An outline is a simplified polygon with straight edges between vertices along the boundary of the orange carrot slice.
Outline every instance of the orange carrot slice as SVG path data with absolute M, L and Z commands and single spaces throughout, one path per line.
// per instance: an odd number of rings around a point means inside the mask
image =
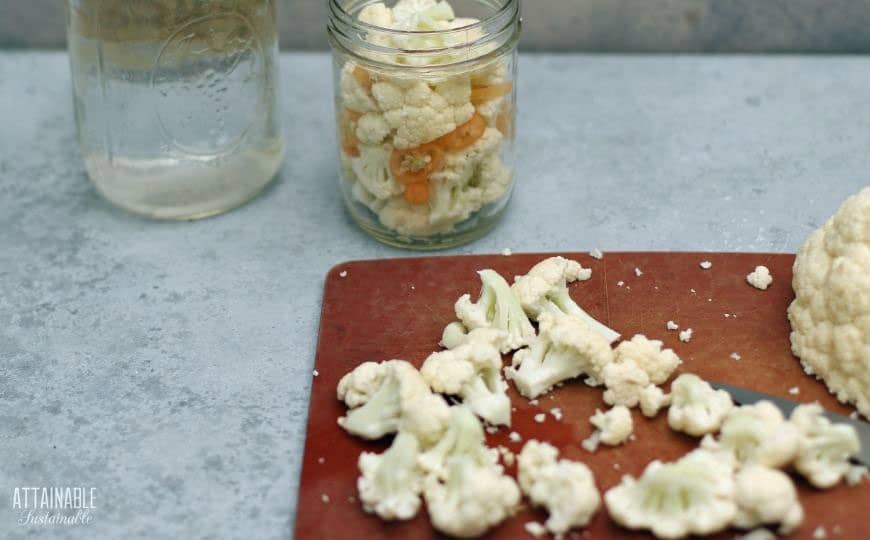
M 486 122 L 480 114 L 475 113 L 469 121 L 456 128 L 455 130 L 434 141 L 438 144 L 449 150 L 461 150 L 471 145 L 482 137 L 486 129 Z
M 509 81 L 507 82 L 486 86 L 476 87 L 472 88 L 470 100 L 473 104 L 477 105 L 490 100 L 506 95 L 512 91 L 512 83 Z
M 394 149 L 390 158 L 390 168 L 393 175 L 400 182 L 407 185 L 425 182 L 430 174 L 439 168 L 444 158 L 444 149 L 433 143 L 428 143 L 415 148 L 404 150 Z
M 416 205 L 425 204 L 430 199 L 429 183 L 426 181 L 409 184 L 405 187 L 404 198 L 411 204 Z

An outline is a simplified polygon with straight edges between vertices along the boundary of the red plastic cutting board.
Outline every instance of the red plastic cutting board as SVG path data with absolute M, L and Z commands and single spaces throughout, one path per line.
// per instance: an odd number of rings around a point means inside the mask
M 357 457 L 361 451 L 384 451 L 389 441 L 368 443 L 349 436 L 335 422 L 346 409 L 336 398 L 335 386 L 341 377 L 362 361 L 401 358 L 418 365 L 438 346 L 442 328 L 454 319 L 453 304 L 460 295 L 468 291 L 475 299 L 480 286 L 476 270 L 493 267 L 510 281 L 548 255 L 525 254 L 509 256 L 438 257 L 351 262 L 337 266 L 327 276 L 312 392 L 296 524 L 296 538 L 348 540 L 378 538 L 411 539 L 437 538 L 424 512 L 410 522 L 386 524 L 363 511 L 356 497 Z M 705 378 L 807 402 L 817 400 L 828 409 L 843 413 L 851 412 L 828 393 L 823 384 L 805 375 L 790 351 L 786 309 L 792 298 L 791 275 L 792 255 L 685 253 L 607 253 L 601 261 L 584 254 L 564 254 L 593 269 L 592 280 L 570 285 L 572 297 L 592 315 L 628 337 L 638 333 L 663 341 L 684 359 L 679 371 L 696 373 Z M 559 447 L 564 457 L 585 462 L 593 471 L 602 494 L 625 474 L 638 475 L 651 459 L 673 460 L 695 447 L 696 440 L 668 429 L 664 413 L 649 421 L 634 410 L 636 439 L 616 448 L 602 447 L 593 455 L 581 449 L 579 443 L 593 431 L 587 420 L 597 407 L 603 409 L 602 390 L 573 381 L 540 398 L 536 407 L 510 389 L 514 410 L 512 428 L 526 438 L 541 438 Z M 797 480 L 806 515 L 803 527 L 788 538 L 810 538 L 816 526 L 825 526 L 829 539 L 870 539 L 870 481 L 853 488 L 841 486 L 822 493 Z M 490 533 L 489 538 L 530 538 L 523 525 L 530 520 L 545 521 L 546 513 L 528 507 Z M 588 528 L 590 538 L 647 537 L 646 533 L 629 532 L 611 523 L 603 506 Z M 760 263 L 769 267 L 775 281 L 764 292 L 747 285 L 745 276 Z M 489 445 L 503 445 L 518 453 L 523 445 L 509 441 L 505 429 L 487 436 Z M 677 332 L 665 330 L 668 319 L 694 331 L 690 343 L 679 342 Z M 559 406 L 564 416 L 558 423 L 549 413 L 543 425 L 535 422 L 532 416 Z M 708 271 L 699 267 L 704 259 L 714 263 Z M 734 538 L 734 530 L 716 538 Z M 793 386 L 800 390 L 797 396 L 788 393 Z M 729 356 L 736 351 L 739 362 Z

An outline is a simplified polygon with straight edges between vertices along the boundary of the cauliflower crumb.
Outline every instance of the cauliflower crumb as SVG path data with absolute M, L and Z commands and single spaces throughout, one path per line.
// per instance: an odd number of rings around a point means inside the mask
M 857 465 L 853 465 L 845 475 L 846 484 L 852 487 L 862 483 L 863 479 L 869 475 L 867 466 Z
M 339 273 L 339 276 L 343 278 L 347 276 L 348 274 L 348 272 L 347 271 L 343 271 Z
M 812 536 L 814 540 L 824 540 L 827 536 L 827 532 L 824 526 L 819 526 L 813 531 Z
M 853 411 L 849 414 L 849 418 L 854 419 L 858 419 L 858 413 L 857 411 Z
M 537 406 L 539 404 L 539 400 L 537 399 L 533 399 L 529 401 L 529 404 L 533 406 Z
M 736 352 L 732 352 L 730 355 L 730 358 L 735 361 L 740 361 L 742 357 L 741 356 L 741 355 Z
M 726 318 L 730 318 L 731 315 L 729 313 L 725 313 L 724 316 Z
M 503 464 L 509 467 L 513 465 L 515 461 L 515 454 L 511 450 L 506 447 L 500 445 L 496 448 L 501 456 Z
M 546 418 L 546 414 L 544 413 L 539 413 L 534 416 L 534 421 L 538 423 L 542 423 L 545 422 Z
M 766 290 L 772 282 L 773 280 L 768 268 L 765 266 L 757 266 L 751 273 L 746 276 L 746 281 L 755 288 L 762 290 Z
M 549 411 L 556 421 L 561 421 L 563 417 L 563 414 L 560 408 L 553 408 Z
M 601 440 L 601 432 L 596 429 L 588 438 L 584 439 L 581 443 L 581 447 L 591 453 L 596 452 Z
M 613 465 L 612 465 L 614 470 L 620 470 L 621 468 L 620 464 L 618 463 L 613 463 Z
M 619 287 L 623 287 L 624 285 L 624 281 L 619 281 L 618 283 L 617 281 L 617 286 Z
M 712 263 L 708 260 L 704 260 L 699 263 L 699 265 L 702 269 L 707 270 L 711 268 L 712 267 Z
M 328 504 L 330 501 L 330 497 L 326 494 L 321 494 L 321 500 L 324 504 Z
M 602 252 L 597 248 L 596 248 L 589 252 L 590 256 L 595 259 L 599 260 L 603 259 L 604 256 Z
M 691 339 L 693 335 L 693 329 L 691 328 L 687 328 L 686 330 L 680 331 L 679 336 L 680 341 L 686 343 L 688 343 Z
M 356 501 L 356 497 L 352 496 L 348 496 L 347 501 L 352 504 L 354 504 Z
M 489 434 L 494 434 L 498 432 L 499 430 L 497 426 L 490 425 L 486 425 L 485 431 Z
M 325 463 L 325 459 L 324 457 L 320 457 L 319 459 L 318 457 L 318 464 L 323 464 Z
M 542 524 L 538 522 L 533 521 L 531 522 L 527 522 L 524 526 L 525 530 L 532 536 L 536 538 L 542 538 L 547 532 L 546 527 Z
M 694 288 L 690 288 L 690 291 L 692 294 L 696 294 L 696 290 Z
M 314 369 L 312 372 L 312 373 L 314 377 L 318 377 L 319 375 L 319 374 L 318 370 Z
M 521 442 L 522 438 L 517 432 L 513 431 L 508 435 L 509 440 L 512 442 L 516 443 Z
M 679 325 L 670 319 L 666 324 L 666 328 L 671 331 L 679 329 Z
M 635 267 L 634 272 L 636 276 L 636 277 L 640 277 L 644 274 L 643 273 L 638 267 Z
M 793 387 L 792 387 L 788 390 L 789 394 L 793 395 L 797 395 L 800 393 L 800 389 L 796 386 L 795 386 Z
M 512 254 L 512 250 L 509 248 L 504 248 L 501 252 L 502 255 L 505 256 L 511 256 Z

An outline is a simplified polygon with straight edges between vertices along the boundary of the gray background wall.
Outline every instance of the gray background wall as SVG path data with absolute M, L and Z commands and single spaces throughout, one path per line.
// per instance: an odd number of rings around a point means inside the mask
M 819 52 L 870 53 L 870 0 L 525 0 L 523 46 L 527 49 L 552 50 L 681 52 Z M 31 47 L 54 48 L 65 46 L 63 0 L 0 0 L 0 47 Z M 326 0 L 278 0 L 283 48 L 326 49 L 324 34 Z

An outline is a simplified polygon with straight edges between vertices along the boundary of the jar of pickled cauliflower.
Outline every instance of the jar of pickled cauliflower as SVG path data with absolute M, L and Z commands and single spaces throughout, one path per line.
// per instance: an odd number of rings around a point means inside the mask
M 521 27 L 519 0 L 400 0 L 391 6 L 364 0 L 330 0 L 328 32 L 333 51 L 337 136 L 341 191 L 351 217 L 366 231 L 382 242 L 414 249 L 438 249 L 466 243 L 483 235 L 494 227 L 510 199 L 513 183 L 513 149 L 516 102 L 517 46 Z

